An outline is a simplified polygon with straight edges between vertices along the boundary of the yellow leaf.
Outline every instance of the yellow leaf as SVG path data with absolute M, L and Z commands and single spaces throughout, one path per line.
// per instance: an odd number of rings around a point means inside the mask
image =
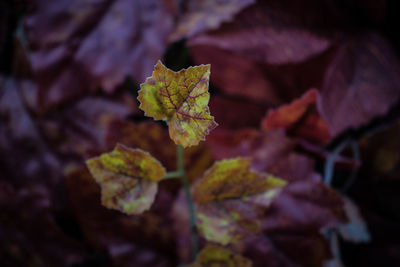
M 152 117 L 156 120 L 168 120 L 169 126 L 169 135 L 174 142 L 185 147 L 196 145 L 202 140 L 205 140 L 205 136 L 218 125 L 209 112 L 208 104 L 210 96 L 208 90 L 210 71 L 210 65 L 201 65 L 175 72 L 167 68 L 159 60 L 154 68 L 152 76 L 146 79 L 145 83 L 141 84 L 141 88 L 138 98 L 140 102 L 140 108 L 144 111 L 146 116 Z
M 251 267 L 252 265 L 250 260 L 238 254 L 233 253 L 229 250 L 219 246 L 209 244 L 201 250 L 197 257 L 196 262 L 189 265 L 189 267 Z
M 244 158 L 237 158 L 233 159 L 218 161 L 207 171 L 203 177 L 193 188 L 193 199 L 196 204 L 196 213 L 197 225 L 202 236 L 209 241 L 225 245 L 238 242 L 260 231 L 261 221 L 265 211 L 270 205 L 272 201 L 286 184 L 286 181 L 265 173 L 260 173 L 250 169 L 250 159 Z
M 166 173 L 164 167 L 148 153 L 139 149 L 130 149 L 118 143 L 112 152 L 103 154 L 98 157 L 90 159 L 86 162 L 90 171 L 97 183 L 101 186 L 102 196 L 102 204 L 106 207 L 119 210 L 127 214 L 139 214 L 150 208 L 157 192 L 157 182 L 163 178 Z

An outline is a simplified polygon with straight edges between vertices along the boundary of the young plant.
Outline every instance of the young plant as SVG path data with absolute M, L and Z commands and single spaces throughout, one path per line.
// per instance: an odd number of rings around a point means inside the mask
M 208 90 L 210 71 L 210 65 L 201 65 L 175 72 L 165 67 L 162 63 L 158 61 L 151 76 L 141 86 L 138 99 L 141 103 L 139 107 L 144 111 L 146 116 L 152 117 L 156 120 L 164 120 L 168 125 L 170 138 L 177 144 L 177 170 L 167 173 L 161 163 L 147 152 L 139 149 L 132 149 L 118 143 L 113 151 L 88 160 L 87 165 L 96 182 L 100 184 L 102 193 L 102 204 L 109 208 L 118 210 L 129 215 L 134 214 L 139 214 L 150 208 L 156 196 L 158 183 L 164 179 L 181 178 L 190 220 L 193 261 L 197 259 L 196 266 L 207 266 L 200 262 L 221 261 L 232 261 L 231 252 L 220 247 L 207 245 L 197 258 L 198 246 L 198 227 L 202 236 L 208 241 L 225 245 L 242 241 L 248 237 L 260 233 L 260 218 L 264 211 L 286 183 L 285 181 L 267 174 L 256 172 L 250 169 L 250 159 L 238 158 L 216 162 L 193 187 L 192 192 L 184 167 L 184 148 L 196 145 L 206 137 L 217 125 L 210 113 L 208 106 L 210 96 Z M 236 255 L 234 261 L 239 260 L 242 266 L 248 266 L 248 261 Z

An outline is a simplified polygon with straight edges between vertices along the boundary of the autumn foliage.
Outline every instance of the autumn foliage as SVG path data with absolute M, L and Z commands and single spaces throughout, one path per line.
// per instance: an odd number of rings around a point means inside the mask
M 208 267 L 215 266 L 261 267 L 400 266 L 400 140 L 400 44 L 397 38 L 395 1 L 277 0 L 203 0 L 105 0 L 93 1 L 5 0 L 0 6 L 0 266 L 166 266 Z

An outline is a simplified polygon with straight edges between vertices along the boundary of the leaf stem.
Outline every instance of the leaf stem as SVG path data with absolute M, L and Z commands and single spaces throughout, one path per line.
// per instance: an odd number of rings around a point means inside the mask
M 190 227 L 191 231 L 191 238 L 192 258 L 195 262 L 198 251 L 198 233 L 195 221 L 195 208 L 192 199 L 190 189 L 190 185 L 184 169 L 184 150 L 182 146 L 178 144 L 177 149 L 177 167 L 178 171 L 176 171 L 182 173 L 181 177 L 180 175 L 183 186 L 185 192 L 186 202 L 188 206 L 189 218 Z
M 172 179 L 179 178 L 184 174 L 180 171 L 174 171 L 172 172 L 167 172 L 163 179 Z

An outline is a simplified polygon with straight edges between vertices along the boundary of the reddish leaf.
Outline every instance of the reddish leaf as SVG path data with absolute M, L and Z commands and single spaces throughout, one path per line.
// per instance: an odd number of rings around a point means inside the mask
M 35 78 L 39 85 L 39 102 L 44 108 L 52 106 L 80 95 L 84 92 L 92 91 L 102 86 L 108 93 L 114 91 L 115 87 L 122 82 L 126 75 L 131 75 L 138 81 L 144 80 L 151 72 L 154 64 L 164 51 L 167 37 L 171 29 L 172 19 L 159 2 L 154 0 L 144 0 L 88 1 L 84 2 L 67 0 L 54 2 L 35 0 L 26 18 L 25 27 L 30 45 L 32 66 L 35 73 Z
M 269 110 L 262 122 L 262 129 L 267 130 L 277 128 L 284 128 L 288 133 L 305 138 L 306 139 L 321 144 L 325 144 L 332 139 L 329 131 L 325 122 L 321 117 L 317 109 L 317 105 L 320 100 L 319 92 L 315 89 L 312 89 L 307 92 L 299 99 L 295 100 L 287 105 L 281 106 L 275 110 Z

